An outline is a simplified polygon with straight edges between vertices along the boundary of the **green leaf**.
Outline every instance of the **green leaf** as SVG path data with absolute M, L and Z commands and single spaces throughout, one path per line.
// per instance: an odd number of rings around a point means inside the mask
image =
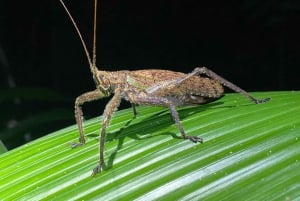
M 1 140 L 0 141 L 0 154 L 7 152 L 7 149 Z
M 160 107 L 138 107 L 139 114 L 137 118 L 133 118 L 132 110 L 128 109 L 116 112 L 108 129 L 105 156 L 106 165 L 102 173 L 94 177 L 90 176 L 99 156 L 98 149 L 98 135 L 100 128 L 100 117 L 85 122 L 85 131 L 87 135 L 87 145 L 71 149 L 69 144 L 78 140 L 78 131 L 76 125 L 58 131 L 1 155 L 0 160 L 0 200 L 7 200 L 289 200 L 296 200 L 300 198 L 300 92 L 268 92 L 266 93 L 253 93 L 254 97 L 261 98 L 272 97 L 271 101 L 263 104 L 255 105 L 239 94 L 228 94 L 223 98 L 217 101 L 206 105 L 194 107 L 186 107 L 178 109 L 183 126 L 188 134 L 201 136 L 204 140 L 204 144 L 195 144 L 189 141 L 180 139 L 179 131 L 171 119 L 168 110 Z

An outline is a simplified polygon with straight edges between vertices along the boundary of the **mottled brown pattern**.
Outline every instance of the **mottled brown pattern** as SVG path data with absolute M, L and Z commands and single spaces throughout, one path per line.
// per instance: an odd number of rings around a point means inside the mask
M 224 91 L 222 85 L 217 81 L 206 77 L 202 77 L 199 75 L 195 75 L 191 76 L 180 72 L 156 69 L 152 69 L 150 70 L 124 71 L 107 72 L 109 71 L 98 71 L 97 74 L 101 83 L 98 87 L 104 93 L 113 93 L 116 88 L 123 88 L 123 98 L 131 102 L 139 104 L 132 99 L 125 96 L 129 94 L 127 93 L 140 94 L 144 91 L 148 96 L 157 97 L 163 97 L 174 101 L 174 104 L 178 106 L 181 105 L 202 104 L 222 96 Z
M 181 78 L 185 76 L 185 74 L 180 72 L 176 72 L 167 70 L 154 69 L 150 69 L 148 70 L 142 70 L 132 71 L 130 74 L 130 76 L 134 78 L 137 81 L 143 83 L 147 86 L 150 86 L 154 84 L 158 84 L 159 82 L 163 82 L 167 80 L 173 80 Z
M 179 116 L 174 106 L 202 104 L 215 100 L 221 97 L 224 91 L 222 85 L 226 86 L 235 91 L 243 94 L 255 103 L 267 102 L 270 99 L 257 100 L 242 89 L 208 69 L 204 67 L 200 68 L 196 68 L 189 74 L 159 69 L 130 71 L 117 71 L 113 72 L 103 71 L 97 71 L 94 78 L 97 89 L 93 91 L 83 94 L 76 99 L 75 106 L 75 112 L 76 120 L 80 133 L 80 143 L 73 144 L 74 147 L 84 144 L 85 140 L 82 123 L 82 114 L 81 105 L 86 102 L 92 101 L 106 97 L 112 96 L 104 111 L 102 125 L 100 143 L 100 157 L 99 164 L 93 170 L 93 176 L 101 171 L 102 166 L 104 162 L 103 157 L 105 141 L 106 131 L 113 113 L 119 105 L 122 98 L 132 103 L 134 115 L 136 115 L 135 105 L 156 105 L 165 106 L 170 109 L 171 115 L 184 139 L 188 139 L 194 142 L 202 142 L 201 138 L 197 136 L 190 136 L 186 134 L 181 124 Z

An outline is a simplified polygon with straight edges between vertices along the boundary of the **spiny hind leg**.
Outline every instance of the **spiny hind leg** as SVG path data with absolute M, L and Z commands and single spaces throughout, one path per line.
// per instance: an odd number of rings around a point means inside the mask
M 84 145 L 86 141 L 85 139 L 83 127 L 83 113 L 81 107 L 84 103 L 94 101 L 102 98 L 106 96 L 98 89 L 96 89 L 96 90 L 88 92 L 85 93 L 77 97 L 75 103 L 75 119 L 78 126 L 80 138 L 79 141 L 79 143 L 72 143 L 72 148 L 82 145 Z
M 247 92 L 234 84 L 230 82 L 224 78 L 220 76 L 211 70 L 205 67 L 197 67 L 189 74 L 187 75 L 192 76 L 203 74 L 219 82 L 223 85 L 229 88 L 234 91 L 242 94 L 252 101 L 253 102 L 257 104 L 266 102 L 270 100 L 270 98 L 260 99 L 262 100 L 257 99 L 252 96 Z

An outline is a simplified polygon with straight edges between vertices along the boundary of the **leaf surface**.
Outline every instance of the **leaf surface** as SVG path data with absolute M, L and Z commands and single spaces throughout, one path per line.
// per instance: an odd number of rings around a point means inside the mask
M 173 122 L 167 109 L 159 107 L 138 107 L 139 116 L 133 119 L 132 108 L 116 112 L 108 129 L 105 156 L 106 164 L 101 174 L 91 178 L 91 170 L 96 166 L 99 156 L 98 149 L 98 134 L 100 130 L 100 117 L 85 122 L 85 131 L 87 135 L 87 144 L 72 150 L 69 143 L 78 141 L 78 131 L 76 125 L 60 130 L 20 147 L 0 155 L 0 200 L 283 200 L 287 199 L 294 200 L 300 199 L 300 92 L 264 92 L 252 94 L 258 98 L 272 97 L 271 102 L 255 105 L 250 102 L 239 94 L 227 94 L 224 98 L 212 103 L 196 107 L 186 107 L 178 109 L 183 126 L 188 134 L 200 136 L 204 139 L 204 144 L 195 144 L 189 141 L 181 139 L 177 127 Z

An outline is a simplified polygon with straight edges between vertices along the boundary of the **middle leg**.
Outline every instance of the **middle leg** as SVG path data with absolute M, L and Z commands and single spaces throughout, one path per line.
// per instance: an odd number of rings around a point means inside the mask
M 133 103 L 141 105 L 155 105 L 164 106 L 168 107 L 171 113 L 171 115 L 177 126 L 183 138 L 184 139 L 188 139 L 195 143 L 199 142 L 201 143 L 203 142 L 202 138 L 195 136 L 191 136 L 187 135 L 183 128 L 177 111 L 173 102 L 166 98 L 162 97 L 149 96 L 149 94 L 145 93 L 139 93 L 135 94 L 133 93 L 129 93 L 128 95 L 128 99 Z

